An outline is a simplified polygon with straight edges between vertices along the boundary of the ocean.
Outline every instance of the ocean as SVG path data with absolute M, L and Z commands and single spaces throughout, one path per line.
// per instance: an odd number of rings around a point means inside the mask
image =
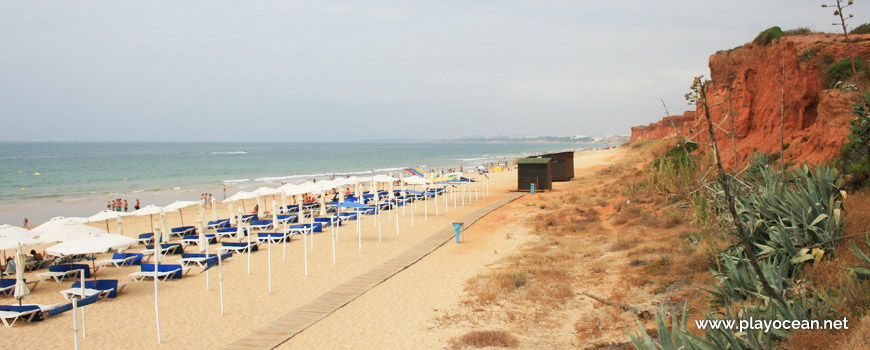
M 88 143 L 66 142 L 0 142 L 0 223 L 19 225 L 25 216 L 33 223 L 41 222 L 55 216 L 89 216 L 105 208 L 105 202 L 113 198 L 128 199 L 131 211 L 136 198 L 148 199 L 147 204 L 165 205 L 175 200 L 197 200 L 202 192 L 212 192 L 218 200 L 223 199 L 222 187 L 227 186 L 228 196 L 241 189 L 252 189 L 263 186 L 275 187 L 284 182 L 297 183 L 347 174 L 365 176 L 375 173 L 401 173 L 405 167 L 421 167 L 425 170 L 467 167 L 547 152 L 600 147 L 604 145 L 569 144 L 489 143 Z

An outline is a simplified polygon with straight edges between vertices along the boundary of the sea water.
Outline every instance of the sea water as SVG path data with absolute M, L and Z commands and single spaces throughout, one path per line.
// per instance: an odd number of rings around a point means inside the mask
M 56 216 L 88 216 L 105 208 L 105 201 L 114 198 L 128 199 L 131 212 L 136 198 L 142 197 L 155 199 L 150 204 L 164 205 L 174 199 L 197 200 L 202 192 L 213 192 L 217 200 L 223 199 L 222 187 L 227 186 L 228 196 L 241 189 L 252 189 L 262 186 L 276 187 L 283 183 L 298 183 L 348 174 L 362 176 L 378 173 L 410 174 L 402 170 L 407 167 L 421 167 L 425 170 L 455 169 L 547 152 L 597 147 L 602 145 L 505 143 L 195 143 L 117 143 L 16 142 L 0 144 L 0 223 L 19 225 L 24 216 L 34 223 Z

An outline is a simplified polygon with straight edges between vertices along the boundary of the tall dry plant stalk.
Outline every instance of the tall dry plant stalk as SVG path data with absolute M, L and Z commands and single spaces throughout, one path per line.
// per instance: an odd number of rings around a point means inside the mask
M 822 4 L 821 7 L 826 8 L 831 7 L 835 8 L 834 15 L 839 18 L 839 23 L 832 23 L 832 25 L 842 27 L 844 39 L 846 46 L 846 50 L 850 60 L 855 80 L 856 87 L 858 91 L 859 99 L 865 112 L 868 110 L 866 102 L 864 98 L 864 93 L 860 85 L 859 78 L 848 34 L 848 27 L 847 20 L 854 18 L 853 14 L 844 15 L 844 10 L 853 5 L 853 0 L 849 0 L 845 1 L 841 0 L 834 0 L 834 4 Z
M 784 131 L 784 116 L 786 103 L 785 98 L 786 76 L 786 72 L 784 56 L 783 54 L 781 57 L 781 78 L 780 80 L 781 84 L 780 117 L 780 142 L 781 148 L 780 157 L 781 173 L 784 178 L 785 154 Z
M 699 76 L 694 79 L 690 92 L 686 97 L 690 104 L 694 104 L 703 108 L 706 120 L 715 162 L 718 172 L 718 181 L 724 192 L 727 208 L 741 241 L 745 253 L 765 292 L 772 298 L 776 300 L 783 305 L 787 305 L 779 294 L 776 293 L 767 280 L 764 275 L 757 260 L 745 229 L 741 223 L 737 214 L 734 196 L 731 192 L 728 176 L 723 167 L 711 116 L 709 110 L 706 93 L 710 81 L 703 78 L 703 76 Z

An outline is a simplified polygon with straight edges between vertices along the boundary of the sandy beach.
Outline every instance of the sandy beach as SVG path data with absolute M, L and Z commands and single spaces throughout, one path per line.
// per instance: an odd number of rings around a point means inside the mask
M 429 201 L 427 222 L 423 202 L 418 203 L 414 216 L 414 227 L 411 226 L 412 206 L 406 207 L 404 216 L 400 208 L 393 213 L 383 212 L 380 225 L 382 240 L 378 243 L 378 230 L 374 216 L 364 217 L 362 223 L 362 252 L 359 252 L 354 222 L 339 228 L 337 246 L 337 263 L 333 264 L 328 231 L 314 235 L 308 255 L 309 276 L 305 276 L 302 237 L 297 235 L 286 246 L 286 260 L 282 259 L 284 246 L 272 245 L 272 293 L 268 292 L 266 245 L 251 255 L 251 274 L 247 273 L 247 255 L 238 255 L 224 262 L 225 316 L 220 315 L 217 268 L 209 270 L 209 280 L 197 267 L 180 280 L 159 283 L 162 348 L 215 348 L 226 344 L 244 335 L 249 331 L 388 259 L 438 229 L 448 227 L 452 221 L 465 215 L 480 205 L 496 200 L 515 187 L 515 171 L 490 175 L 490 197 L 484 198 L 485 186 L 479 183 L 476 202 L 466 197 L 466 206 L 461 205 L 461 196 L 455 209 L 451 197 L 446 212 L 443 201 L 439 203 L 439 217 L 435 216 L 435 202 Z M 116 299 L 105 299 L 87 308 L 87 338 L 79 340 L 82 349 L 125 348 L 152 348 L 157 346 L 153 282 L 130 282 Z M 67 313 L 41 322 L 17 323 L 15 327 L 3 329 L 3 343 L 24 347 L 52 346 L 71 348 L 73 344 L 72 315 Z M 61 282 L 43 281 L 25 298 L 24 303 L 52 304 L 64 301 L 58 291 L 68 288 L 72 281 Z M 129 273 L 138 271 L 138 267 L 102 267 L 95 275 L 100 279 L 116 279 L 127 283 Z M 134 238 L 138 233 L 149 231 L 149 217 L 127 217 L 124 222 L 125 234 Z M 185 224 L 193 223 L 197 208 L 184 210 Z M 171 213 L 167 217 L 169 226 L 180 226 L 179 214 Z M 227 217 L 227 206 L 218 203 L 219 216 Z M 188 246 L 186 252 L 198 252 L 197 246 Z M 27 280 L 37 280 L 35 273 L 27 273 Z M 179 257 L 170 255 L 165 262 L 172 263 Z M 114 222 L 109 222 L 109 230 L 114 232 L 116 227 Z M 398 215 L 400 234 L 396 232 L 396 215 Z M 129 251 L 141 251 L 143 246 L 134 246 Z M 96 227 L 105 228 L 105 223 L 94 223 Z M 428 289 L 432 286 L 420 285 L 421 289 Z M 251 199 L 246 205 L 254 206 Z
M 208 276 L 196 267 L 182 279 L 159 283 L 160 315 L 162 338 L 161 348 L 216 348 L 227 344 L 351 278 L 371 269 L 479 207 L 500 199 L 516 188 L 516 171 L 490 174 L 490 195 L 484 199 L 485 187 L 480 183 L 477 202 L 466 198 L 466 205 L 462 206 L 460 196 L 454 209 L 451 196 L 446 213 L 443 202 L 439 203 L 439 217 L 434 216 L 434 202 L 429 202 L 428 220 L 425 220 L 423 203 L 418 203 L 411 228 L 411 207 L 381 216 L 382 241 L 378 243 L 378 230 L 374 216 L 364 217 L 362 224 L 362 252 L 358 251 L 358 239 L 353 222 L 340 228 L 336 245 L 338 262 L 333 264 L 328 232 L 313 235 L 313 248 L 308 251 L 309 276 L 305 277 L 303 239 L 297 235 L 286 246 L 286 260 L 282 259 L 284 246 L 272 245 L 272 293 L 268 292 L 267 245 L 260 245 L 260 251 L 251 254 L 251 274 L 247 273 L 247 255 L 236 255 L 224 263 L 225 316 L 220 315 L 217 269 L 209 269 Z M 450 333 L 427 331 L 433 311 L 455 304 L 464 279 L 526 240 L 520 220 L 516 219 L 517 204 L 510 204 L 485 217 L 467 230 L 462 245 L 446 244 L 417 263 L 287 342 L 282 347 L 351 348 L 393 347 L 398 348 L 440 348 Z M 87 308 L 87 338 L 79 340 L 82 349 L 123 348 L 157 348 L 153 282 L 129 282 L 117 298 L 103 300 Z M 67 313 L 40 322 L 18 323 L 14 328 L 4 328 L 3 343 L 26 347 L 54 346 L 71 348 L 73 344 L 72 315 Z M 58 291 L 68 288 L 72 281 L 43 281 L 25 298 L 24 303 L 52 304 L 64 301 Z M 578 152 L 577 170 L 606 161 L 612 151 Z M 97 273 L 97 278 L 130 281 L 128 275 L 139 267 L 102 267 Z M 148 217 L 124 220 L 125 233 L 129 236 L 148 231 Z M 184 210 L 185 223 L 193 222 L 197 208 Z M 180 225 L 178 214 L 168 214 L 169 226 Z M 218 204 L 220 217 L 227 217 L 226 205 Z M 396 233 L 395 216 L 398 212 L 400 233 Z M 170 255 L 165 262 L 173 263 L 179 257 Z M 188 246 L 186 252 L 198 252 L 197 246 Z M 28 280 L 37 279 L 34 273 L 27 273 Z M 129 251 L 141 251 L 143 246 L 134 246 Z M 109 230 L 116 230 L 114 222 L 110 222 Z

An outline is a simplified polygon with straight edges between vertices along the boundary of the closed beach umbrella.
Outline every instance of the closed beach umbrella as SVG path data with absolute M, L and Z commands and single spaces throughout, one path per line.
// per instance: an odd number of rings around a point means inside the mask
M 25 260 L 23 251 L 21 245 L 19 245 L 14 259 L 15 263 L 16 284 L 14 290 L 14 298 L 19 301 L 19 305 L 21 302 L 21 300 L 25 295 L 31 293 L 24 280 L 26 260 Z
M 233 204 L 234 203 L 230 202 L 228 204 L 228 209 L 230 224 L 230 226 L 236 226 L 237 224 L 236 217 L 234 209 Z
M 320 192 L 319 197 L 320 195 L 320 206 L 319 215 L 321 216 L 325 216 L 326 214 L 326 209 L 325 196 L 326 196 L 324 192 Z
M 213 196 L 211 196 L 211 200 L 210 203 L 212 208 L 213 220 L 215 221 L 219 220 L 218 213 L 216 205 L 216 202 Z
M 171 234 L 171 232 L 166 223 L 166 216 L 165 211 L 161 209 L 160 214 L 160 223 L 161 237 L 159 238 L 159 242 L 168 242 L 171 238 L 170 232 Z
M 278 209 L 277 202 L 273 200 L 272 202 L 273 220 L 273 226 L 277 231 L 278 227 Z
M 298 223 L 300 224 L 304 224 L 304 218 L 305 218 L 303 206 L 303 199 L 302 195 L 297 195 L 297 199 L 298 213 L 297 218 L 298 216 Z
M 123 235 L 123 221 L 122 216 L 118 216 L 117 219 L 118 234 Z

